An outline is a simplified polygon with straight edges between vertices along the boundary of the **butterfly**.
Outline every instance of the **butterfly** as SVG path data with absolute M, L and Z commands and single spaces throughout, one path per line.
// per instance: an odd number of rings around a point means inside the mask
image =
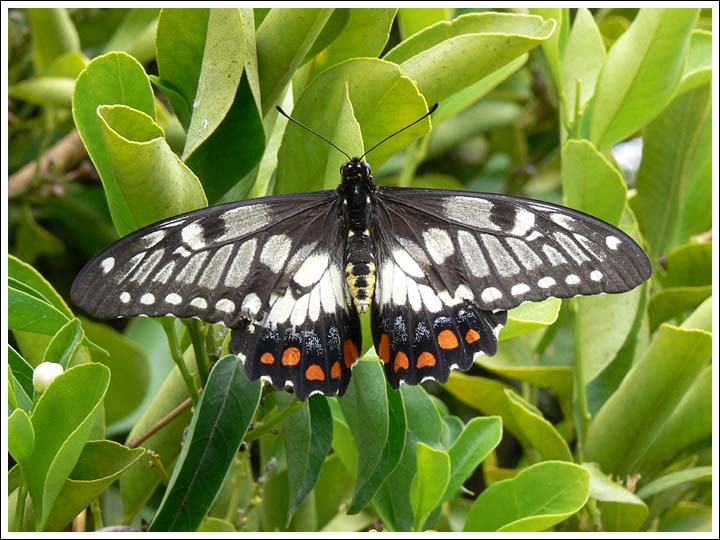
M 340 170 L 341 182 L 336 190 L 278 195 L 211 206 L 157 222 L 120 239 L 90 260 L 74 281 L 71 292 L 73 302 L 97 318 L 171 315 L 224 324 L 232 330 L 231 348 L 243 362 L 249 379 L 262 379 L 296 394 L 301 401 L 315 394 L 343 395 L 361 351 L 360 313 L 370 312 L 373 342 L 392 388 L 434 380 L 444 384 L 453 370 L 468 371 L 477 354 L 494 355 L 498 349 L 498 334 L 507 321 L 507 310 L 529 301 L 629 291 L 649 278 L 653 268 L 641 247 L 621 230 L 595 217 L 558 205 L 508 195 L 448 190 L 382 187 L 374 184 L 370 165 L 363 158 L 352 158 L 326 138 L 279 110 L 282 114 L 325 140 L 349 158 Z M 405 130 L 433 112 L 437 104 L 424 115 Z

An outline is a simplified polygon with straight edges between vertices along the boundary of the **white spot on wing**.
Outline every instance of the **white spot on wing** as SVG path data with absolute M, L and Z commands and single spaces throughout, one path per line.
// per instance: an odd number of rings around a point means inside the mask
M 393 265 L 392 300 L 395 305 L 400 306 L 405 304 L 407 291 L 406 286 L 406 276 L 402 269 L 397 265 Z
M 166 236 L 167 232 L 163 230 L 158 230 L 145 235 L 139 239 L 135 245 L 136 249 L 146 249 L 150 248 L 154 246 L 158 243 Z
M 406 282 L 407 292 L 407 296 L 408 302 L 414 311 L 419 311 L 422 307 L 422 299 L 417 284 L 414 280 L 407 276 Z
M 320 288 L 317 284 L 312 290 L 310 294 L 309 304 L 308 309 L 308 315 L 311 320 L 315 322 L 319 319 L 320 313 Z
M 527 270 L 532 270 L 542 265 L 542 259 L 522 240 L 515 238 L 505 238 L 506 242 L 522 265 Z
M 597 259 L 601 261 L 605 260 L 606 256 L 602 250 L 598 250 L 597 247 L 591 240 L 584 236 L 579 234 L 574 234 L 575 239 L 592 255 Z
M 115 281 L 118 283 L 122 282 L 137 266 L 142 260 L 145 256 L 147 252 L 142 252 L 132 257 L 114 276 Z
M 172 254 L 177 254 L 183 257 L 187 257 L 191 255 L 192 252 L 188 250 L 183 246 L 180 246 L 174 250 Z
M 165 302 L 173 305 L 177 305 L 181 303 L 182 301 L 182 297 L 175 293 L 169 293 L 165 298 Z
M 205 247 L 205 242 L 203 238 L 204 229 L 199 223 L 195 222 L 184 227 L 181 232 L 182 241 L 195 251 Z
M 131 297 L 129 293 L 127 292 L 122 292 L 119 297 L 120 301 L 123 303 L 128 304 L 131 299 Z
M 557 224 L 566 229 L 571 230 L 575 229 L 576 220 L 569 216 L 563 214 L 557 213 L 553 213 L 550 215 L 550 219 Z
M 563 255 L 554 248 L 548 244 L 543 244 L 542 250 L 552 265 L 556 266 L 567 262 Z
M 565 278 L 565 282 L 569 285 L 576 285 L 580 283 L 581 282 L 580 278 L 576 275 L 574 274 L 570 274 Z
M 199 309 L 206 309 L 207 307 L 207 301 L 203 298 L 199 297 L 195 297 L 190 303 L 190 305 Z
M 243 243 L 238 249 L 226 274 L 224 282 L 227 287 L 240 287 L 247 276 L 255 253 L 257 243 L 257 239 L 252 239 Z
M 483 277 L 489 275 L 489 269 L 487 263 L 480 247 L 475 237 L 471 233 L 461 230 L 458 233 L 458 243 L 468 268 L 475 277 Z
M 276 299 L 272 306 L 268 315 L 267 321 L 270 325 L 285 323 L 289 319 L 295 304 L 295 300 L 289 288 L 284 294 Z
M 318 282 L 325 271 L 329 263 L 329 258 L 327 253 L 318 253 L 309 256 L 296 272 L 293 278 L 296 283 L 302 287 L 307 287 Z
M 112 270 L 115 264 L 115 258 L 113 257 L 107 257 L 101 262 L 101 266 L 103 274 L 106 274 Z
M 458 222 L 472 225 L 472 226 L 491 231 L 498 231 L 502 230 L 491 220 L 491 214 L 493 207 L 493 203 L 483 198 L 477 197 L 456 196 L 447 198 L 444 202 L 444 212 L 446 216 Z
M 599 281 L 602 280 L 603 276 L 603 275 L 600 271 L 594 270 L 596 271 L 592 271 L 590 275 L 591 280 L 595 281 Z
M 440 299 L 431 288 L 426 285 L 420 284 L 422 285 L 418 285 L 418 289 L 422 298 L 423 303 L 428 310 L 433 313 L 439 312 L 443 308 L 442 303 Z
M 161 260 L 164 253 L 164 249 L 159 249 L 154 251 L 146 258 L 133 275 L 130 280 L 139 284 L 144 283 L 147 279 L 152 271 Z
M 255 317 L 259 312 L 262 306 L 262 303 L 258 295 L 254 293 L 249 293 L 243 300 L 241 306 L 241 312 L 246 313 L 251 317 Z
M 481 237 L 484 245 L 488 252 L 490 259 L 500 275 L 504 277 L 512 276 L 518 274 L 520 269 L 510 254 L 504 248 L 499 240 L 494 236 L 482 233 Z
M 152 281 L 154 282 L 167 283 L 173 272 L 175 267 L 175 261 L 170 261 L 153 277 Z
M 515 219 L 513 228 L 510 232 L 511 235 L 521 236 L 525 235 L 528 231 L 534 227 L 535 223 L 535 215 L 527 210 L 522 208 L 518 208 L 515 214 Z
M 217 302 L 215 306 L 218 311 L 221 311 L 226 313 L 230 313 L 234 312 L 235 308 L 235 303 L 231 300 L 224 298 Z
M 196 278 L 208 255 L 208 251 L 203 251 L 192 256 L 178 274 L 176 280 L 183 283 L 192 283 Z
M 233 249 L 233 244 L 226 244 L 218 249 L 214 254 L 206 266 L 198 282 L 198 285 L 210 289 L 215 289 L 217 286 Z
M 270 222 L 270 218 L 267 205 L 265 204 L 250 204 L 228 210 L 219 217 L 224 223 L 225 231 L 214 241 L 220 243 L 236 240 L 265 226 Z
M 502 297 L 502 293 L 498 289 L 494 287 L 489 287 L 484 289 L 481 295 L 482 300 L 487 303 L 491 303 L 498 300 Z
M 139 302 L 145 305 L 151 305 L 155 302 L 155 298 L 153 294 L 149 293 L 146 293 L 142 295 Z
M 571 239 L 565 234 L 561 232 L 556 232 L 554 235 L 555 239 L 559 242 L 565 251 L 579 264 L 590 260 L 582 251 L 572 239 Z
M 519 296 L 524 294 L 530 291 L 531 290 L 529 286 L 524 283 L 520 283 L 515 285 L 511 288 L 511 294 L 514 296 Z
M 392 255 L 396 264 L 402 271 L 410 276 L 418 278 L 424 277 L 424 272 L 415 260 L 403 249 L 394 249 Z
M 450 256 L 454 253 L 454 249 L 451 238 L 446 231 L 438 228 L 431 228 L 423 232 L 423 238 L 427 252 L 429 253 L 431 257 L 437 264 L 441 264 Z
M 611 235 L 606 237 L 606 245 L 612 250 L 616 250 L 617 248 L 621 242 L 621 240 L 614 236 Z
M 260 262 L 267 266 L 272 272 L 277 273 L 281 270 L 289 254 L 292 242 L 290 238 L 284 234 L 278 234 L 270 237 L 265 244 L 260 255 Z
M 310 297 L 310 294 L 305 294 L 297 300 L 293 308 L 292 313 L 290 319 L 291 324 L 295 326 L 301 326 L 304 322 L 307 317 Z
M 538 282 L 538 286 L 542 288 L 548 288 L 556 284 L 556 280 L 551 277 L 542 277 Z

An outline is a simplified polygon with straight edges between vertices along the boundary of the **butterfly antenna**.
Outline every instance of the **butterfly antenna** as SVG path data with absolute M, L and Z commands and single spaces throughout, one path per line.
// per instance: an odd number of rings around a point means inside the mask
M 438 107 L 438 103 L 435 103 L 429 110 L 429 111 L 419 118 L 410 124 L 393 133 L 382 140 L 373 146 L 370 150 L 366 151 L 360 159 L 363 160 L 368 154 L 388 140 L 411 127 L 424 119 L 432 114 Z
M 326 142 L 334 148 L 343 154 L 347 157 L 348 161 L 352 161 L 352 158 L 344 151 L 324 136 L 308 126 L 295 119 L 286 113 L 280 106 L 276 106 L 277 111 L 289 120 L 305 129 L 306 130 L 312 133 Z

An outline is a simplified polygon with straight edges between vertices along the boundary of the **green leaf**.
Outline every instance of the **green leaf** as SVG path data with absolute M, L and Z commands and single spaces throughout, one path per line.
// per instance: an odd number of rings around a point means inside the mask
M 556 25 L 554 32 L 542 43 L 542 47 L 555 83 L 557 89 L 562 88 L 562 67 L 567 48 L 567 43 L 569 38 L 570 26 L 570 10 L 567 8 L 530 8 L 528 13 L 541 16 L 547 20 L 553 20 Z
M 586 106 L 594 94 L 597 79 L 605 61 L 606 53 L 601 34 L 589 9 L 585 8 L 578 8 L 568 39 L 562 64 L 562 86 L 565 120 L 569 125 L 573 125 L 577 114 L 581 116 Z M 578 80 L 580 83 L 580 97 L 576 96 Z
M 663 324 L 655 335 L 648 349 L 627 375 L 618 389 L 605 403 L 591 423 L 586 442 L 586 458 L 598 462 L 603 471 L 608 471 L 623 476 L 636 471 L 651 446 L 658 436 L 671 413 L 678 405 L 711 356 L 711 335 L 704 331 L 683 329 Z M 627 403 L 634 403 L 633 407 L 628 408 Z
M 62 326 L 52 338 L 45 352 L 43 362 L 52 362 L 61 364 L 66 369 L 73 365 L 72 361 L 75 354 L 84 339 L 85 334 L 79 319 L 73 318 Z
M 554 426 L 543 417 L 541 413 L 514 391 L 506 389 L 504 392 L 507 400 L 507 407 L 514 420 L 519 438 L 525 448 L 533 447 L 538 452 L 543 460 L 559 460 L 573 462 L 572 455 L 566 442 Z
M 8 88 L 8 96 L 12 98 L 27 102 L 35 105 L 56 107 L 69 109 L 71 107 L 73 91 L 75 83 L 74 79 L 58 77 L 34 77 L 19 82 L 13 85 Z
M 438 102 L 476 82 L 505 65 L 550 37 L 555 27 L 554 21 L 545 21 L 540 17 L 516 14 L 488 13 L 462 15 L 450 22 L 440 22 L 405 40 L 385 55 L 384 59 L 399 64 L 403 74 L 414 80 L 428 103 Z
M 683 328 L 693 329 L 694 328 L 704 330 L 710 332 L 712 331 L 712 296 L 706 300 L 685 320 L 681 326 Z
M 167 416 L 189 398 L 189 392 L 177 367 L 173 367 L 139 420 L 135 423 L 128 436 L 127 441 L 132 441 L 144 434 L 159 421 Z M 120 488 L 124 513 L 124 521 L 129 522 L 141 509 L 154 492 L 163 477 L 155 465 L 151 470 L 149 460 L 143 459 L 128 470 L 120 479 Z M 156 453 L 159 461 L 165 470 L 169 470 L 179 454 L 183 439 L 183 433 L 192 416 L 192 409 L 188 408 L 175 416 L 171 423 L 144 440 L 143 447 Z M 190 351 L 184 355 L 184 359 L 191 373 L 196 371 L 194 356 Z M 160 332 L 156 339 L 166 341 L 165 336 Z M 159 325 L 153 321 L 154 327 Z M 169 350 L 164 354 L 169 356 Z M 150 346 L 145 345 L 147 351 Z
M 660 518 L 657 529 L 660 532 L 681 532 L 685 533 L 700 532 L 710 533 L 713 529 L 713 522 L 712 508 L 695 502 L 687 501 L 680 501 L 677 505 L 671 508 Z
M 29 416 L 26 411 L 21 408 L 16 408 L 9 416 L 7 420 L 8 438 L 8 451 L 15 461 L 25 467 L 29 467 L 33 464 L 29 461 L 32 455 L 35 442 L 35 436 L 32 423 Z
M 12 371 L 14 377 L 17 382 L 22 388 L 24 392 L 27 396 L 32 396 L 34 391 L 32 379 L 33 379 L 33 367 L 10 345 L 8 345 L 8 364 Z
M 141 112 L 123 105 L 105 105 L 98 108 L 98 112 L 112 177 L 123 201 L 131 201 L 126 204 L 127 216 L 131 224 L 129 229 L 120 229 L 120 223 L 114 220 L 119 232 L 125 234 L 156 221 L 206 206 L 207 202 L 201 184 L 193 173 L 172 151 L 164 139 L 162 130 L 151 117 Z M 158 179 L 149 184 L 147 178 Z
M 570 207 L 592 215 L 614 225 L 618 225 L 624 209 L 626 200 L 626 187 L 620 172 L 587 140 L 570 140 L 563 146 L 562 157 L 562 175 L 564 203 Z
M 665 265 L 665 274 L 658 275 L 664 287 L 672 287 L 683 286 L 698 287 L 712 284 L 712 242 L 694 243 L 685 244 L 674 249 L 667 254 Z
M 242 364 L 236 356 L 228 355 L 219 360 L 214 366 L 188 429 L 187 439 L 183 447 L 164 497 L 149 530 L 154 531 L 193 531 L 200 525 L 222 484 L 257 408 L 260 399 L 261 385 L 258 381 L 252 382 L 245 377 Z
M 350 98 L 348 85 L 346 84 L 344 94 L 337 117 L 337 122 L 330 133 L 325 135 L 336 144 L 339 148 L 356 148 L 358 149 L 355 155 L 361 155 L 365 152 L 362 147 L 362 135 L 360 126 L 355 117 L 353 108 Z M 339 165 L 337 160 L 329 158 L 323 176 L 324 180 L 323 189 L 332 189 L 337 185 Z M 336 153 L 338 160 L 345 160 L 340 154 Z
M 662 111 L 672 98 L 680 81 L 690 41 L 691 31 L 697 19 L 698 9 L 641 9 L 630 27 L 613 45 L 597 81 L 590 122 L 590 140 L 601 150 L 625 138 L 645 125 Z
M 67 52 L 80 51 L 80 41 L 72 21 L 66 9 L 62 8 L 33 8 L 28 10 L 28 17 L 32 30 L 30 34 L 32 41 L 32 57 L 37 73 L 41 73 L 51 65 L 53 61 Z
M 413 531 L 424 531 L 423 525 L 432 511 L 441 501 L 449 482 L 451 467 L 451 462 L 449 454 L 442 450 L 436 450 L 421 442 L 417 442 L 416 463 L 417 471 L 410 488 L 410 499 L 414 516 Z
M 448 485 L 442 498 L 443 502 L 453 497 L 478 466 L 500 442 L 502 437 L 502 421 L 500 417 L 479 417 L 471 419 L 462 429 L 460 434 L 449 449 L 451 469 Z
M 333 10 L 331 15 L 323 27 L 323 29 L 315 40 L 312 46 L 301 63 L 303 65 L 316 57 L 319 53 L 324 52 L 327 47 L 333 43 L 340 34 L 347 26 L 351 11 L 347 8 L 338 8 Z
M 710 81 L 712 74 L 712 34 L 706 31 L 695 29 L 691 35 L 687 59 L 681 81 L 676 90 L 676 96 L 694 89 Z
M 470 508 L 464 528 L 464 532 L 477 531 L 534 532 L 547 529 L 571 516 L 583 507 L 588 497 L 590 486 L 590 474 L 580 466 L 571 463 L 546 461 L 521 470 L 514 478 L 495 483 L 480 494 Z
M 584 463 L 583 467 L 590 472 L 591 477 L 590 486 L 590 498 L 600 501 L 599 506 L 602 518 L 603 530 L 612 532 L 621 531 L 627 532 L 639 530 L 648 515 L 648 507 L 638 496 L 632 493 L 619 484 L 613 481 L 594 464 Z
M 62 313 L 70 320 L 74 315 L 60 294 L 56 292 L 52 285 L 33 267 L 12 255 L 8 255 L 8 276 L 14 278 L 35 290 L 39 293 L 53 306 Z
M 548 326 L 552 325 L 557 319 L 561 305 L 561 300 L 557 298 L 550 298 L 541 302 L 533 302 L 522 305 L 512 309 L 508 313 L 508 323 L 502 330 L 500 334 L 500 340 L 505 341 Z
M 288 527 L 299 505 L 315 486 L 325 459 L 331 448 L 333 435 L 332 415 L 326 398 L 322 396 L 314 396 L 308 400 L 308 405 L 290 416 L 283 422 L 282 429 L 285 444 L 288 469 L 288 490 L 290 497 L 286 522 Z
M 441 21 L 452 19 L 453 8 L 400 8 L 398 11 L 398 25 L 402 40 L 404 40 L 429 26 Z
M 339 401 L 348 426 L 353 435 L 358 454 L 357 478 L 352 506 L 363 508 L 372 497 L 373 493 L 367 493 L 364 487 L 373 477 L 374 472 L 381 462 L 388 440 L 390 420 L 388 398 L 385 380 L 379 362 L 359 362 L 353 370 L 353 374 L 347 392 Z
M 128 424 L 124 427 L 118 423 L 137 408 L 148 393 L 150 373 L 149 360 L 148 356 L 144 349 L 123 335 L 106 325 L 95 323 L 85 320 L 83 323 L 90 338 L 110 353 L 106 358 L 91 351 L 92 360 L 107 365 L 111 372 L 111 378 L 104 404 L 106 421 L 109 435 L 116 433 L 128 431 L 133 424 Z
M 27 469 L 29 489 L 36 515 L 36 530 L 43 530 L 45 523 L 66 479 L 73 469 L 91 432 L 100 412 L 103 399 L 109 383 L 110 374 L 108 369 L 101 365 L 92 363 L 86 363 L 67 370 L 52 382 L 38 400 L 32 415 L 32 422 L 35 434 L 35 446 L 30 462 L 32 466 Z
M 337 133 L 341 128 L 347 139 L 353 135 L 353 126 L 340 126 L 339 119 L 343 107 L 345 118 L 348 112 L 345 103 L 347 91 L 355 118 L 362 130 L 362 144 L 355 144 L 343 149 L 350 154 L 359 155 L 363 148 L 369 148 L 391 133 L 408 125 L 427 111 L 427 104 L 411 80 L 403 76 L 396 65 L 378 59 L 360 58 L 341 63 L 319 74 L 305 90 L 295 106 L 292 116 L 323 134 Z M 341 154 L 317 137 L 308 137 L 306 132 L 297 126 L 289 126 L 285 132 L 279 153 L 276 192 L 308 191 L 321 188 L 328 183 L 337 184 L 340 166 L 345 160 Z M 373 152 L 373 163 L 376 168 L 386 159 L 412 142 L 429 132 L 430 122 L 426 119 L 393 138 Z M 327 171 L 333 171 L 333 179 L 325 179 Z
M 112 441 L 104 440 L 102 441 L 89 441 L 84 447 L 73 470 L 66 481 L 58 497 L 58 501 L 53 508 L 45 526 L 45 530 L 62 530 L 77 515 L 102 493 L 130 467 L 143 456 L 144 450 L 140 448 L 130 449 Z
M 279 101 L 287 84 L 310 50 L 332 13 L 333 9 L 295 8 L 272 8 L 257 30 L 257 54 L 261 93 L 263 97 L 263 116 Z
M 73 117 L 81 137 L 102 180 L 113 221 L 121 235 L 139 228 L 132 214 L 131 207 L 135 201 L 126 200 L 118 183 L 114 177 L 112 162 L 106 146 L 102 123 L 97 113 L 98 106 L 122 104 L 152 116 L 155 109 L 154 99 L 148 78 L 142 66 L 132 57 L 124 53 L 108 53 L 93 60 L 77 79 L 73 96 Z
M 645 470 L 657 464 L 667 460 L 678 452 L 702 441 L 712 436 L 712 367 L 707 365 L 697 377 L 679 402 L 667 417 L 649 448 L 645 449 L 646 453 L 643 457 L 639 467 Z
M 712 482 L 712 466 L 700 466 L 673 472 L 659 477 L 645 485 L 637 491 L 637 496 L 643 499 L 647 499 L 666 490 L 675 488 L 683 484 L 695 482 Z
M 158 24 L 159 8 L 133 8 L 128 10 L 121 23 L 117 28 L 110 39 L 105 43 L 103 52 L 120 51 L 126 52 L 143 64 L 155 59 L 155 37 Z
M 321 530 L 338 514 L 343 515 L 346 513 L 340 509 L 350 502 L 353 491 L 353 479 L 337 454 L 332 454 L 323 465 L 314 490 L 317 529 Z
M 670 319 L 681 316 L 687 311 L 695 308 L 712 295 L 712 285 L 696 287 L 687 287 L 681 286 L 665 288 L 655 293 L 650 299 L 648 310 L 650 318 L 650 328 L 653 330 L 662 323 Z
M 207 517 L 202 522 L 196 532 L 213 533 L 234 533 L 236 530 L 233 524 L 226 520 L 211 517 Z
M 667 109 L 648 126 L 643 137 L 643 157 L 637 176 L 637 196 L 636 205 L 639 224 L 653 256 L 658 256 L 681 244 L 685 244 L 690 237 L 710 229 L 711 225 L 711 167 L 712 163 L 711 92 L 710 85 L 706 84 L 674 99 Z

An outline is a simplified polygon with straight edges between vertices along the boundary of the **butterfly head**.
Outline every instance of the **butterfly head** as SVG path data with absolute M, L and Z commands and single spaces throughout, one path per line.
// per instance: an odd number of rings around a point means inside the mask
M 347 180 L 356 179 L 372 180 L 370 164 L 360 158 L 355 157 L 341 166 L 340 171 L 342 178 Z

